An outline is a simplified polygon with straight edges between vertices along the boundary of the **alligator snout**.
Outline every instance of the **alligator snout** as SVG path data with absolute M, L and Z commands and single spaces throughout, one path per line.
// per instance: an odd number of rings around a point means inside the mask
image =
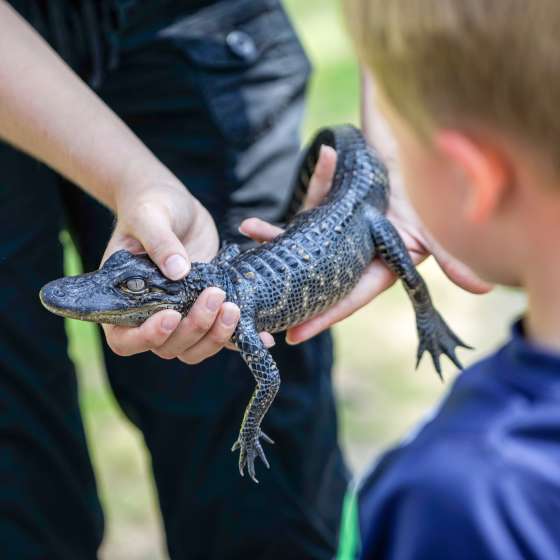
M 60 282 L 55 280 L 45 285 L 40 291 L 39 295 L 41 302 L 46 308 L 55 313 L 62 308 L 65 307 L 65 301 L 67 297 L 67 292 L 60 286 Z

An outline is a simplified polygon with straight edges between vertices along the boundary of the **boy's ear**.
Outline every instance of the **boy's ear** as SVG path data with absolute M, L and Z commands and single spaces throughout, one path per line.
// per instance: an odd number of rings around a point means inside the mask
M 467 193 L 467 199 L 466 218 L 475 223 L 482 223 L 489 219 L 498 208 L 510 180 L 509 167 L 505 158 L 494 146 L 480 142 L 461 132 L 449 130 L 440 130 L 435 137 L 435 144 L 440 152 L 465 178 Z

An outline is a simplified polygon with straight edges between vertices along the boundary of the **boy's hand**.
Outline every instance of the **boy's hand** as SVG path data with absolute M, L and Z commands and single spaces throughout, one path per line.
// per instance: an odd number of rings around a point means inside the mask
M 446 254 L 432 242 L 419 223 L 405 197 L 402 182 L 396 168 L 389 162 L 391 181 L 391 193 L 389 211 L 387 216 L 397 228 L 415 263 L 419 263 L 432 254 L 448 277 L 459 286 L 474 293 L 486 293 L 491 287 L 477 278 L 466 266 Z M 300 343 L 314 336 L 350 315 L 368 303 L 394 283 L 397 279 L 377 258 L 367 267 L 355 288 L 342 300 L 321 314 L 299 325 L 288 330 L 286 339 L 291 344 Z M 336 153 L 332 148 L 324 146 L 321 151 L 320 157 L 310 182 L 308 194 L 304 208 L 316 206 L 330 189 L 336 165 Z M 254 217 L 241 223 L 240 232 L 260 242 L 270 241 L 283 230 Z

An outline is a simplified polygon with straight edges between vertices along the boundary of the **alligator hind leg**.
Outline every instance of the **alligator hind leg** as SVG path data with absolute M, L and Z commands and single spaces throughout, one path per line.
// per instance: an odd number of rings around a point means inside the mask
M 241 319 L 232 340 L 237 346 L 244 360 L 250 369 L 256 381 L 256 386 L 244 415 L 238 439 L 232 447 L 232 451 L 240 449 L 239 464 L 240 475 L 244 475 L 245 465 L 252 480 L 256 482 L 254 462 L 258 455 L 268 469 L 269 465 L 260 441 L 260 437 L 269 443 L 274 443 L 260 428 L 262 420 L 274 399 L 280 386 L 280 377 L 278 369 L 270 353 L 260 338 L 252 321 Z
M 440 359 L 441 354 L 446 354 L 459 369 L 463 368 L 455 353 L 457 347 L 469 348 L 450 328 L 434 307 L 426 284 L 416 269 L 400 236 L 392 224 L 385 216 L 375 212 L 370 212 L 367 217 L 369 221 L 376 252 L 386 264 L 402 281 L 414 308 L 419 339 L 416 367 L 425 351 L 430 352 L 437 374 L 442 378 Z

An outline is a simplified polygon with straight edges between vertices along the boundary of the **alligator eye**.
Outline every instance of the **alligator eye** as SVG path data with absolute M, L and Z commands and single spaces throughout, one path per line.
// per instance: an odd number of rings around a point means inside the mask
M 145 280 L 141 278 L 130 278 L 125 282 L 125 286 L 127 290 L 133 293 L 141 293 L 146 289 L 147 285 Z

